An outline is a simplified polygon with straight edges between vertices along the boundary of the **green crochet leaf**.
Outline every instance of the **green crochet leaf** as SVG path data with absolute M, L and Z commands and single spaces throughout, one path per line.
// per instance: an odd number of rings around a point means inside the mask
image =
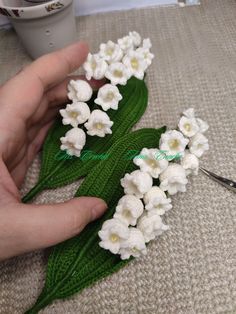
M 89 151 L 96 155 L 104 153 L 122 136 L 126 134 L 142 116 L 147 106 L 148 94 L 147 88 L 145 82 L 132 77 L 125 86 L 119 86 L 120 93 L 122 94 L 123 98 L 119 104 L 119 110 L 109 110 L 108 114 L 114 123 L 112 130 L 113 133 L 103 138 L 88 136 L 87 138 L 86 145 L 82 153 L 83 158 L 74 157 L 66 160 L 64 158 L 60 161 L 60 137 L 64 135 L 70 128 L 70 127 L 62 125 L 61 120 L 56 121 L 48 135 L 43 148 L 42 163 L 39 181 L 35 187 L 24 197 L 22 201 L 26 202 L 33 198 L 36 194 L 44 189 L 50 189 L 59 187 L 70 183 L 82 177 L 86 176 L 89 172 L 99 161 L 94 158 L 86 158 L 85 153 Z M 93 102 L 89 105 L 94 109 L 98 108 Z
M 138 153 L 143 147 L 151 148 L 158 147 L 159 140 L 162 133 L 165 132 L 165 127 L 158 129 L 143 129 L 127 134 L 117 141 L 108 151 L 109 158 L 98 163 L 88 175 L 80 187 L 75 196 L 95 196 L 104 199 L 107 203 L 109 208 L 103 217 L 87 226 L 81 234 L 54 247 L 48 262 L 46 281 L 45 286 L 35 305 L 25 313 L 32 314 L 36 313 L 56 299 L 66 298 L 78 292 L 101 279 L 115 272 L 125 265 L 131 260 L 122 261 L 118 255 L 114 255 L 99 246 L 98 232 L 101 228 L 103 222 L 108 218 L 112 217 L 117 203 L 124 193 L 119 181 L 125 174 L 134 170 L 135 166 L 132 161 L 134 152 Z

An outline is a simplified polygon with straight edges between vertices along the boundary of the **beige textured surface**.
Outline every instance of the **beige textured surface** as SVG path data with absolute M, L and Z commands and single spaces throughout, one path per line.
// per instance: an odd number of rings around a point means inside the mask
M 226 176 L 236 179 L 236 18 L 236 2 L 232 0 L 203 1 L 202 6 L 183 8 L 169 7 L 107 14 L 81 18 L 78 23 L 79 37 L 88 40 L 92 49 L 96 49 L 99 43 L 111 39 L 115 40 L 133 29 L 139 31 L 142 35 L 151 37 L 156 58 L 148 74 L 148 83 L 150 94 L 150 106 L 137 127 L 151 126 L 156 127 L 166 124 L 174 128 L 179 112 L 190 106 L 195 107 L 200 116 L 209 122 L 210 128 L 208 133 L 211 149 L 201 162 L 205 167 Z M 172 229 L 149 246 L 148 255 L 144 258 L 133 262 L 123 270 L 68 300 L 56 302 L 40 313 L 49 314 L 65 314 L 86 313 L 107 314 L 130 313 L 197 314 L 236 313 L 236 195 L 221 187 L 201 174 L 189 186 L 186 194 L 177 195 L 173 198 L 174 206 L 165 219 Z M 33 303 L 43 286 L 46 258 L 44 252 L 36 252 L 0 264 L 0 314 L 20 314 Z M 29 61 L 15 36 L 12 32 L 1 32 L 0 37 L 0 78 L 2 82 L 15 73 L 21 66 Z M 36 199 L 40 203 L 59 201 L 70 198 L 78 185 L 77 183 L 55 191 L 45 191 Z M 36 182 L 39 166 L 38 158 L 29 172 L 24 189 L 28 189 Z

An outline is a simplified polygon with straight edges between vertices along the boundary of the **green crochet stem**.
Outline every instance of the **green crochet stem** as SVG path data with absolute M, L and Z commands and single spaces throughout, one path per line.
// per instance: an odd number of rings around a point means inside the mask
M 38 182 L 22 199 L 23 204 L 24 203 L 27 203 L 33 199 L 36 195 L 44 190 L 47 185 L 48 181 L 53 179 L 53 174 L 55 174 L 60 168 L 62 164 L 66 162 L 66 160 L 62 160 L 61 162 L 58 162 L 57 166 L 53 169 L 51 173 L 50 173 L 46 176 L 40 180 Z
M 36 303 L 26 314 L 34 314 L 46 306 L 50 304 L 53 300 L 66 298 L 80 291 L 107 276 L 115 272 L 128 263 L 131 260 L 122 261 L 118 255 L 114 255 L 100 247 L 98 233 L 104 221 L 112 217 L 118 201 L 124 194 L 123 189 L 120 184 L 120 180 L 124 175 L 136 169 L 136 168 L 131 158 L 127 158 L 126 154 L 130 150 L 139 152 L 144 147 L 151 148 L 158 147 L 159 140 L 162 133 L 165 132 L 165 127 L 158 129 L 143 129 L 128 134 L 119 139 L 108 151 L 110 158 L 99 162 L 88 175 L 75 195 L 77 197 L 86 195 L 100 197 L 106 201 L 108 205 L 108 209 L 104 216 L 87 226 L 81 234 L 54 247 L 52 252 L 49 257 L 47 269 L 46 282 L 43 290 Z

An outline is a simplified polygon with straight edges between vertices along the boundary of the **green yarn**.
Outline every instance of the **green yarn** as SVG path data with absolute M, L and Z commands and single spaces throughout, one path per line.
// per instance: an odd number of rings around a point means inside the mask
M 38 311 L 54 301 L 56 299 L 66 298 L 80 291 L 101 279 L 117 271 L 131 260 L 122 261 L 118 255 L 114 255 L 100 247 L 98 233 L 104 221 L 112 217 L 114 213 L 117 202 L 124 194 L 123 189 L 120 184 L 120 179 L 127 173 L 132 172 L 136 168 L 132 160 L 127 157 L 127 152 L 131 150 L 140 151 L 143 147 L 152 148 L 158 146 L 161 134 L 165 131 L 165 127 L 158 129 L 142 129 L 128 134 L 119 139 L 108 151 L 109 157 L 107 160 L 100 161 L 90 172 L 80 187 L 75 196 L 95 196 L 104 199 L 108 205 L 108 209 L 104 216 L 98 220 L 90 224 L 83 230 L 81 234 L 60 244 L 55 246 L 49 258 L 47 269 L 46 282 L 43 290 L 36 303 L 31 309 L 26 312 L 28 314 L 38 313 Z
M 36 194 L 45 189 L 52 189 L 71 183 L 76 180 L 87 175 L 89 172 L 98 162 L 97 160 L 81 160 L 81 158 L 74 157 L 71 159 L 63 160 L 59 160 L 56 157 L 60 151 L 60 139 L 71 127 L 62 125 L 61 120 L 57 120 L 49 132 L 43 148 L 42 163 L 39 181 L 34 188 L 30 190 L 28 194 L 21 200 L 24 202 L 29 202 Z M 112 130 L 113 133 L 103 138 L 88 136 L 83 152 L 88 150 L 97 154 L 104 153 L 122 136 L 128 133 L 135 124 L 142 116 L 147 106 L 148 94 L 147 88 L 145 82 L 132 77 L 125 86 L 119 86 L 119 90 L 122 95 L 123 99 L 120 101 L 118 110 L 110 110 L 107 112 L 109 116 L 114 123 Z M 92 100 L 89 105 L 91 109 L 101 109 Z

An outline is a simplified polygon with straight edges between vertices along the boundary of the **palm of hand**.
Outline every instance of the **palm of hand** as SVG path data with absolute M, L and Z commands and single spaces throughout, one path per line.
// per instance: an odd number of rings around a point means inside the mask
M 59 218 L 53 233 L 48 232 L 44 239 L 29 241 L 27 232 L 33 232 L 32 228 L 38 225 L 40 233 L 41 228 L 46 228 L 44 210 L 50 215 L 46 219 L 55 219 L 49 213 L 54 209 L 53 205 L 44 205 L 39 208 L 35 205 L 21 205 L 20 196 L 18 189 L 23 181 L 28 167 L 41 147 L 48 130 L 52 124 L 60 106 L 66 101 L 67 97 L 66 87 L 70 78 L 66 76 L 79 67 L 87 57 L 87 45 L 80 43 L 41 58 L 23 70 L 16 76 L 1 87 L 0 92 L 0 164 L 0 191 L 1 195 L 0 208 L 0 253 L 0 259 L 14 255 L 37 248 L 48 246 L 71 236 L 80 231 L 88 221 L 96 218 L 103 212 L 105 207 L 104 202 L 99 201 L 99 212 L 95 213 L 92 207 L 99 200 L 90 198 L 83 206 L 90 206 L 91 210 L 78 216 L 78 209 L 65 223 L 69 227 L 64 227 L 65 231 L 60 229 L 61 235 L 57 234 L 59 225 L 61 226 L 60 210 L 63 217 L 64 209 L 57 205 Z M 29 206 L 34 207 L 34 217 L 29 217 Z M 75 207 L 75 201 L 71 201 L 66 205 Z M 102 84 L 93 82 L 97 86 Z M 17 223 L 12 223 L 15 219 Z

